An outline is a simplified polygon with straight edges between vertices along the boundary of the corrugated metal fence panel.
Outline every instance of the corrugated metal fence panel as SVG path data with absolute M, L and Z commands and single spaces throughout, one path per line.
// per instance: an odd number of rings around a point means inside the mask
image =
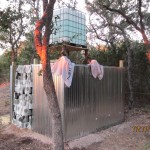
M 95 79 L 93 78 L 89 69 L 87 66 L 83 66 L 79 65 L 81 66 L 76 66 L 75 69 L 72 84 L 70 88 L 65 87 L 65 99 L 64 97 L 65 103 L 65 109 L 64 107 L 65 114 L 64 118 L 65 120 L 65 140 L 68 140 L 76 138 L 76 137 L 80 137 L 89 133 L 94 132 L 100 129 L 105 128 L 111 125 L 119 123 L 119 122 L 123 121 L 124 117 L 123 98 L 124 94 L 123 87 L 124 77 L 124 73 L 123 69 L 115 67 L 105 67 L 104 72 L 104 76 L 102 80 Z
M 38 74 L 42 67 L 41 65 L 33 65 L 33 85 L 34 83 L 33 92 L 33 116 L 32 129 L 37 132 L 48 136 L 51 136 L 52 131 L 51 122 L 51 115 L 49 111 L 48 104 L 45 92 L 43 88 L 43 76 L 39 76 Z M 52 79 L 54 79 L 54 82 L 57 95 L 59 102 L 62 115 L 62 117 L 64 116 L 63 112 L 64 108 L 64 104 L 63 100 L 64 96 L 64 84 L 60 76 L 56 76 Z M 61 103 L 60 101 L 61 99 Z
M 115 67 L 104 67 L 104 76 L 102 80 L 94 79 L 90 71 L 89 67 L 82 65 L 75 66 L 72 84 L 70 88 L 64 87 L 64 84 L 60 76 L 55 76 L 54 79 L 55 87 L 58 98 L 62 116 L 63 123 L 64 137 L 65 141 L 86 135 L 89 133 L 94 132 L 98 130 L 123 121 L 124 117 L 123 99 L 124 93 L 123 87 L 124 77 L 124 69 L 119 68 Z M 45 93 L 43 87 L 43 77 L 37 75 L 41 68 L 41 65 L 33 65 L 33 77 L 34 87 L 33 92 L 34 96 L 33 103 L 33 120 L 32 129 L 35 131 L 45 135 L 51 136 L 51 116 L 49 110 Z
M 13 68 L 14 67 L 10 66 L 10 94 L 11 98 L 10 107 L 10 122 L 12 122 L 13 116 L 13 102 L 14 104 L 13 97 L 14 88 L 13 79 Z

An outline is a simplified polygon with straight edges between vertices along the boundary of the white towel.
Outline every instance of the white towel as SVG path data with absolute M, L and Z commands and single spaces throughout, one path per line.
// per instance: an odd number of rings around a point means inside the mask
M 18 73 L 25 73 L 25 67 L 21 65 L 18 65 L 18 66 L 16 70 Z
M 24 65 L 24 69 L 25 73 L 31 73 L 32 71 L 32 66 L 30 65 Z
M 98 77 L 100 81 L 102 79 L 104 74 L 104 70 L 103 66 L 99 64 L 96 60 L 91 60 L 90 64 L 91 68 L 91 71 L 94 78 L 97 78 Z
M 65 56 L 63 56 L 57 60 L 52 66 L 51 64 L 52 73 L 56 75 L 61 75 L 63 80 L 64 80 L 65 85 L 68 87 L 70 87 L 72 82 L 73 75 L 74 69 L 75 64 L 74 63 L 70 63 L 72 62 Z

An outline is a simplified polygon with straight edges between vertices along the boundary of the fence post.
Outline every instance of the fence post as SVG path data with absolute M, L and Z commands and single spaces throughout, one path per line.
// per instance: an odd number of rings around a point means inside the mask
M 39 59 L 35 58 L 34 57 L 33 64 L 38 64 L 38 60 Z
M 124 67 L 124 60 L 119 60 L 119 67 Z
M 13 115 L 13 111 L 14 97 L 15 81 L 15 74 L 16 68 L 14 62 L 12 62 L 12 65 L 10 67 L 10 88 L 11 96 L 10 109 L 10 121 L 12 124 Z

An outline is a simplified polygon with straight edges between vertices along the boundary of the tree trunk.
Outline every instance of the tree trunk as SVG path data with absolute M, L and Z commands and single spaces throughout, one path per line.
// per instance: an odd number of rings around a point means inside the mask
M 11 56 L 11 62 L 14 62 L 15 60 L 15 53 L 12 49 Z
M 43 75 L 44 91 L 45 90 L 48 102 L 49 109 L 51 113 L 52 121 L 52 132 L 53 146 L 53 150 L 64 150 L 63 136 L 62 125 L 61 115 L 56 94 L 52 76 L 48 54 L 49 39 L 51 32 L 51 27 L 52 29 L 51 22 L 52 22 L 53 10 L 55 2 L 55 0 L 51 0 L 48 2 L 47 0 L 43 0 L 43 6 L 44 6 L 43 10 L 45 10 L 45 11 L 42 17 L 38 22 L 37 20 L 36 27 L 34 33 L 34 38 L 36 50 L 41 59 L 42 63 Z M 45 31 L 42 37 L 42 30 L 44 26 L 45 27 Z
M 12 46 L 11 57 L 11 62 L 16 62 L 17 58 L 17 53 L 16 53 L 14 48 Z
M 44 89 L 46 93 L 47 98 L 50 111 L 52 115 L 52 130 L 53 146 L 53 150 L 63 150 L 64 148 L 63 140 L 62 123 L 60 110 L 56 94 L 54 85 L 51 71 L 50 64 L 48 60 L 49 59 L 43 59 L 42 61 L 43 77 Z M 48 58 L 48 54 L 47 51 L 43 50 L 43 53 L 44 57 L 42 58 Z
M 142 31 L 141 33 L 143 38 L 144 44 L 147 50 L 147 57 L 150 63 L 150 40 L 149 42 L 147 35 L 146 37 L 145 31 Z
M 133 66 L 132 59 L 132 52 L 131 48 L 128 47 L 127 51 L 128 49 L 128 83 L 130 92 L 129 101 L 129 107 L 131 110 L 134 106 L 135 102 L 134 101 L 133 89 L 133 85 L 132 70 Z
M 129 102 L 128 106 L 129 104 L 129 109 L 132 109 L 134 106 L 135 102 L 134 101 L 133 86 L 133 79 L 132 70 L 133 66 L 132 59 L 132 50 L 129 42 L 124 32 L 123 35 L 125 40 L 125 44 L 127 49 L 128 68 L 127 70 L 128 80 L 128 84 L 130 93 L 129 96 Z

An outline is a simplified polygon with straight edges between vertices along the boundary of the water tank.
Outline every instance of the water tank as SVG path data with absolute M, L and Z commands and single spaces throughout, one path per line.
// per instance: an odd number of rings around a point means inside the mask
M 84 46 L 86 46 L 86 19 L 85 14 L 80 11 L 77 10 L 72 8 L 62 8 L 54 10 L 53 21 L 54 25 L 54 29 L 52 34 L 50 38 L 50 44 L 62 43 L 63 42 L 68 42 L 72 44 Z

